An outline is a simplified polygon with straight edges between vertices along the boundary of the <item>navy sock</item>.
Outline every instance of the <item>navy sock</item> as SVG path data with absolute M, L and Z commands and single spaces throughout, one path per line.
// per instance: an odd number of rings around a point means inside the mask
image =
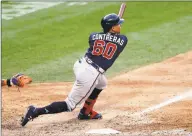
M 89 99 L 93 99 L 92 100 L 96 99 L 101 92 L 103 90 L 95 88 L 94 89 L 90 96 L 89 95 Z
M 64 101 L 60 101 L 62 102 L 54 102 L 47 106 L 41 108 L 37 108 L 36 111 L 38 115 L 47 114 L 51 114 L 63 112 L 68 111 L 67 103 Z

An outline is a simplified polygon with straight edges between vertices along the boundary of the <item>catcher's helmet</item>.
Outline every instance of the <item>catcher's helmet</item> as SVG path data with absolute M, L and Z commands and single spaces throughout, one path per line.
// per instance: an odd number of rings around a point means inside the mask
M 117 14 L 113 13 L 109 14 L 102 18 L 101 22 L 101 26 L 102 26 L 104 32 L 108 32 L 112 27 L 113 26 L 120 24 L 122 24 L 124 21 L 124 19 L 120 19 L 120 18 Z

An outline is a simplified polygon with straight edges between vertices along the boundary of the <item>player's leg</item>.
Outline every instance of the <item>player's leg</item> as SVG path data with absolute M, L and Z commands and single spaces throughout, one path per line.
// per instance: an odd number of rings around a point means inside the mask
M 71 111 L 75 109 L 77 105 L 81 104 L 81 103 L 85 102 L 85 101 L 90 95 L 97 84 L 98 82 L 98 78 L 99 78 L 101 74 L 93 67 L 89 65 L 86 62 L 85 65 L 83 59 L 82 62 L 78 64 L 77 65 L 74 70 L 75 72 L 76 77 L 76 81 L 71 92 L 69 94 L 66 100 L 69 110 L 71 110 Z M 84 67 L 78 67 L 79 64 L 82 65 L 84 65 Z
M 1 86 L 5 86 L 8 85 L 6 86 L 11 87 L 13 83 L 12 84 L 11 79 L 2 79 L 1 82 Z
M 73 111 L 76 107 L 79 103 L 80 104 L 86 100 L 87 98 L 92 92 L 95 87 L 97 80 L 96 73 L 95 76 L 90 76 L 91 78 L 86 77 L 84 72 L 84 75 L 85 79 L 81 80 L 83 79 L 76 80 L 71 91 L 65 101 L 54 102 L 49 105 L 45 106 L 46 107 L 37 108 L 33 106 L 29 106 L 28 111 L 25 116 L 22 120 L 22 126 L 25 126 L 26 124 L 30 119 L 26 118 L 28 117 L 31 117 L 32 119 L 38 117 L 39 115 L 48 114 L 61 113 L 59 112 Z M 89 71 L 86 71 L 87 74 L 89 74 Z
M 35 112 L 36 110 L 37 115 L 48 114 L 61 113 L 59 112 L 71 111 L 75 108 L 76 104 L 75 99 L 77 102 L 80 98 L 81 100 L 81 94 L 79 94 L 83 92 L 82 90 L 81 92 L 82 86 L 86 86 L 84 84 L 88 82 L 89 84 L 88 79 L 89 81 L 88 77 L 84 79 L 84 77 L 82 80 L 83 75 L 85 70 L 82 68 L 85 68 L 81 66 L 78 61 L 74 64 L 74 73 L 76 77 L 76 80 L 66 100 L 65 101 L 55 102 L 51 103 L 51 104 L 41 108 L 36 108 Z M 84 95 L 83 93 L 82 95 Z M 77 100 L 76 99 L 77 97 Z
M 101 75 L 98 79 L 98 83 L 94 89 L 91 94 L 86 100 L 83 107 L 80 111 L 79 116 L 78 114 L 78 119 L 82 120 L 83 119 L 101 119 L 102 117 L 102 115 L 93 110 L 93 108 L 99 95 L 104 88 L 106 88 L 107 83 L 107 79 L 106 79 L 105 75 Z
M 76 80 L 70 93 L 65 101 L 55 102 L 51 103 L 51 104 L 41 108 L 36 108 L 33 106 L 29 106 L 28 110 L 21 122 L 22 122 L 21 125 L 24 126 L 28 123 L 27 122 L 34 118 L 38 117 L 40 115 L 47 114 L 51 114 L 74 110 L 77 105 L 85 101 L 92 92 L 95 87 L 97 80 L 100 74 L 98 71 L 91 66 L 90 66 L 86 63 L 81 62 L 76 62 L 74 66 L 74 71 L 76 78 Z
M 45 107 L 41 108 L 37 108 L 37 113 L 39 114 L 37 115 L 58 113 L 66 111 L 73 111 L 76 107 L 79 103 L 80 104 L 86 100 L 92 92 L 96 85 L 98 81 L 97 80 L 100 74 L 92 67 L 89 67 L 87 64 L 83 64 L 78 62 L 74 66 L 74 71 L 76 78 L 76 80 L 71 90 L 71 91 L 65 101 L 57 102 L 55 102 Z M 88 66 L 88 68 L 86 67 Z

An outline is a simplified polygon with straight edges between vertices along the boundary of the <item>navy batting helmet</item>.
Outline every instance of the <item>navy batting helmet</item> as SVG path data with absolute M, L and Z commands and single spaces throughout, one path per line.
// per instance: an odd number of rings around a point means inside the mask
M 101 26 L 102 26 L 104 32 L 108 32 L 112 27 L 116 25 L 121 24 L 124 22 L 124 19 L 120 19 L 120 17 L 116 14 L 114 13 L 110 13 L 112 14 L 109 14 L 102 18 L 101 22 Z

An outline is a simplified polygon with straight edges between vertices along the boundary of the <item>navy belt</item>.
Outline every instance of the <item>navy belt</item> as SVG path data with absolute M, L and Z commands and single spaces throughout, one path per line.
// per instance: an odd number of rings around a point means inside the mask
M 99 72 L 103 74 L 105 71 L 105 70 L 100 67 L 89 58 L 86 56 L 84 57 L 87 63 L 91 65 Z

